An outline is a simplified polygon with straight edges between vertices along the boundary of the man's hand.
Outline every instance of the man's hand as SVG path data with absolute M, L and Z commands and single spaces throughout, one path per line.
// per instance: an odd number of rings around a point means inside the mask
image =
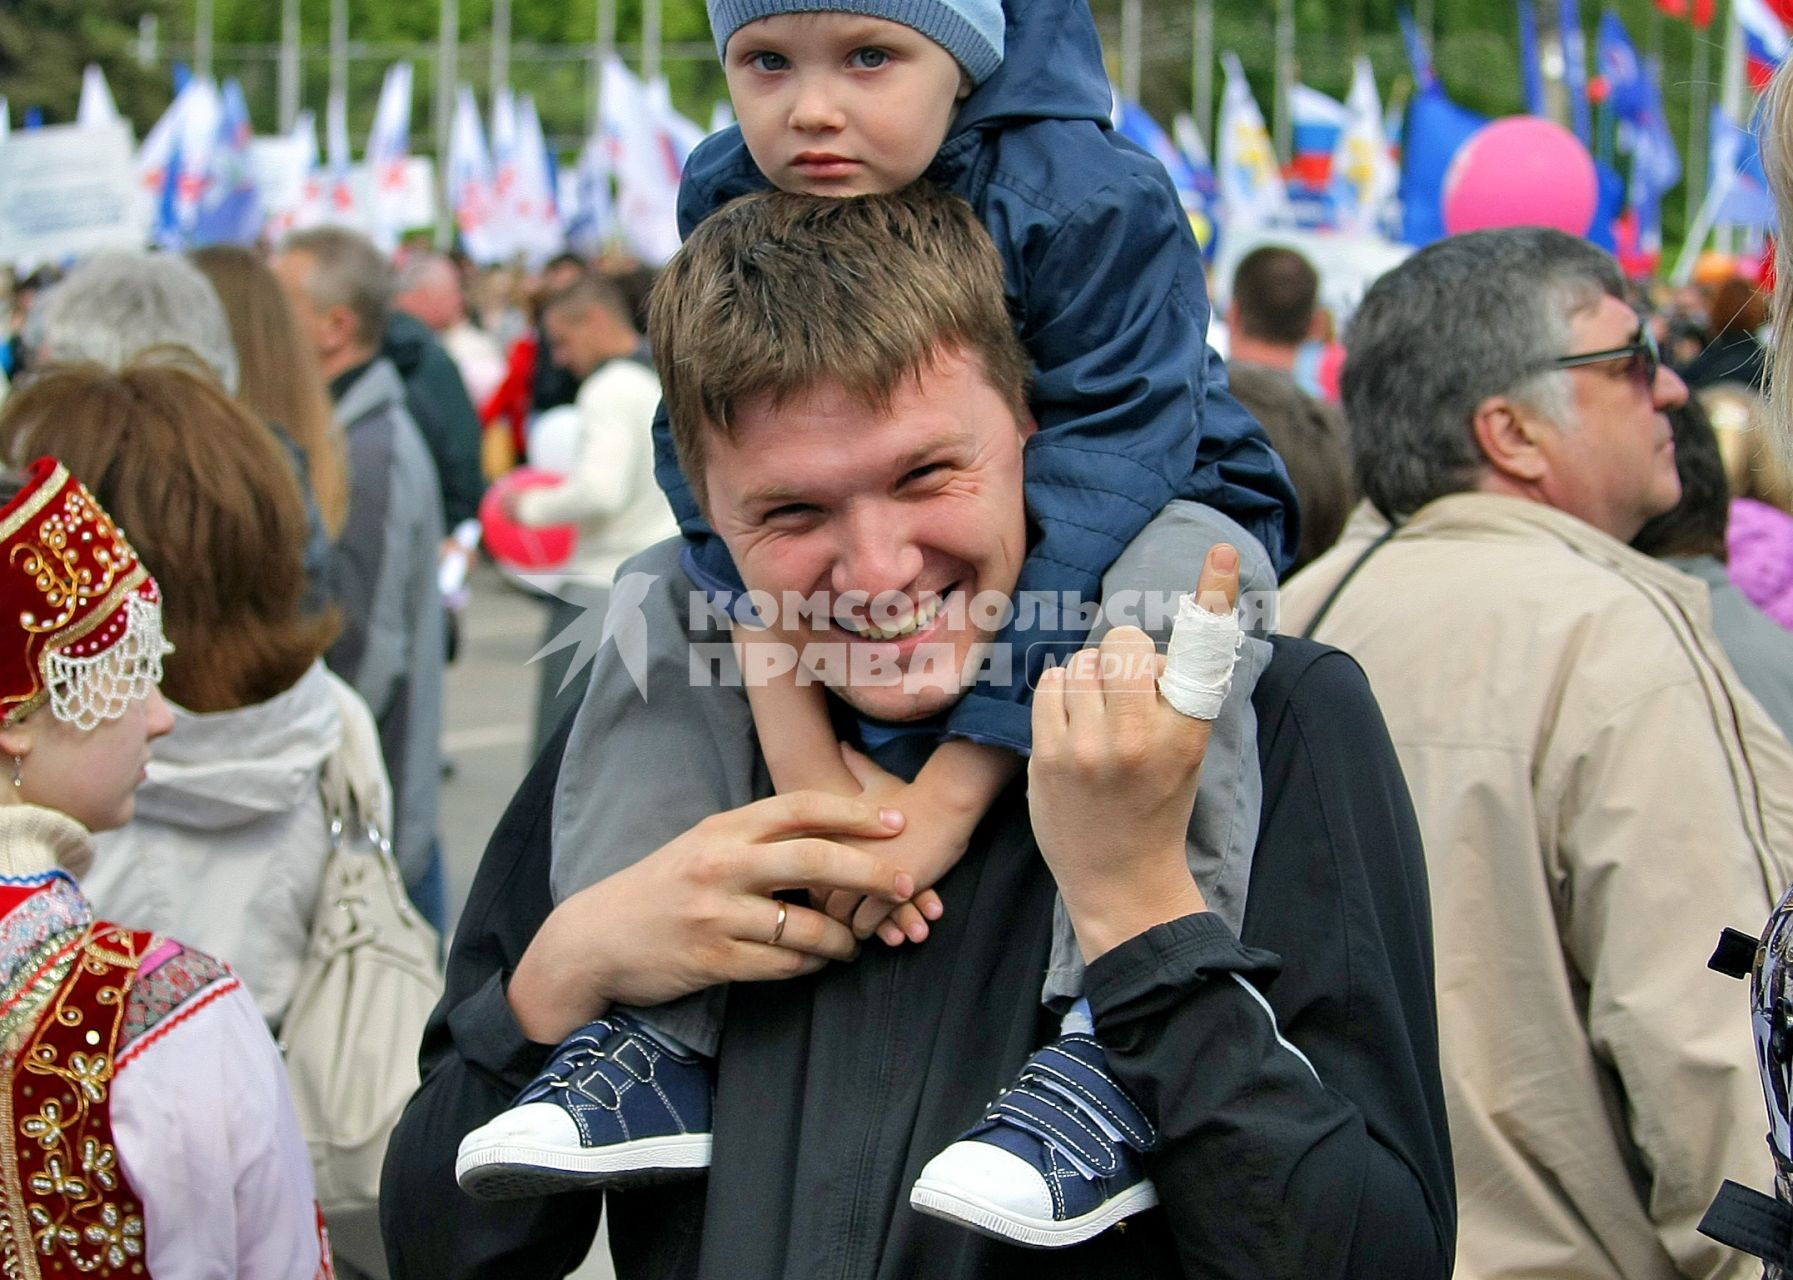
M 771 895 L 782 890 L 844 890 L 894 903 L 914 895 L 914 878 L 878 855 L 842 842 L 887 840 L 903 828 L 903 815 L 871 800 L 796 791 L 710 817 L 641 861 L 570 898 L 553 911 L 523 956 L 509 985 L 509 1000 L 525 1035 L 539 1043 L 556 1043 L 614 1003 L 651 1006 L 719 983 L 781 979 L 814 972 L 830 960 L 852 959 L 859 946 L 848 927 L 805 905 L 776 902 Z
M 1059 886 L 1086 961 L 1162 922 L 1205 910 L 1207 905 L 1186 866 L 1185 840 L 1212 724 L 1177 713 L 1159 694 L 1156 682 L 1162 663 L 1149 636 L 1135 627 L 1110 631 L 1099 648 L 1082 650 L 1064 667 L 1046 671 L 1035 694 L 1033 721 L 1033 752 L 1029 767 L 1029 802 L 1035 838 Z M 1231 611 L 1238 592 L 1238 555 L 1223 544 L 1210 551 L 1198 589 L 1199 602 L 1214 612 Z

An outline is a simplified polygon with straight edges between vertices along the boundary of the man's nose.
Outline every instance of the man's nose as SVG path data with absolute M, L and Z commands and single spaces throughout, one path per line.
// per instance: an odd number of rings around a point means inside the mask
M 885 592 L 905 591 L 913 585 L 921 570 L 923 556 L 903 517 L 886 510 L 882 512 L 867 512 L 849 517 L 841 522 L 842 541 L 838 548 L 832 573 L 831 587 L 836 593 L 863 592 L 870 600 Z
M 1655 381 L 1651 389 L 1654 408 L 1664 411 L 1681 407 L 1687 402 L 1689 394 L 1688 388 L 1680 376 L 1666 365 L 1662 365 L 1658 369 Z

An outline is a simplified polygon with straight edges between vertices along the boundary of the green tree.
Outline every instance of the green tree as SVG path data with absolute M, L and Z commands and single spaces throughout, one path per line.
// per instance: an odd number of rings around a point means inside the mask
M 46 123 L 71 122 L 77 106 L 83 70 L 88 63 L 98 63 L 105 72 L 121 112 L 131 119 L 140 137 L 168 102 L 167 69 L 140 66 L 133 55 L 140 17 L 164 18 L 172 12 L 172 0 L 5 0 L 0 5 L 0 95 L 8 98 L 15 123 L 32 107 L 41 107 Z

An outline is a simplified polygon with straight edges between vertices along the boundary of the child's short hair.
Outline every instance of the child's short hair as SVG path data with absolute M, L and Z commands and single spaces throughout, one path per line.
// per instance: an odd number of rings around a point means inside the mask
M 784 402 L 824 383 L 835 383 L 877 412 L 907 379 L 923 377 L 936 354 L 957 350 L 978 360 L 988 385 L 1003 397 L 1018 423 L 1027 421 L 1030 361 L 1013 328 L 1006 302 L 1002 264 L 994 244 L 968 204 L 923 182 L 895 193 L 846 198 L 766 192 L 740 198 L 705 219 L 662 273 L 649 300 L 650 340 L 680 467 L 700 505 L 704 500 L 704 450 L 707 433 L 730 434 L 739 404 L 760 395 Z
M 708 10 L 719 58 L 725 58 L 727 42 L 734 33 L 749 22 L 781 14 L 833 12 L 866 15 L 908 26 L 934 41 L 954 57 L 974 85 L 980 84 L 998 69 L 1003 59 L 1005 18 L 1000 0 L 708 0 Z

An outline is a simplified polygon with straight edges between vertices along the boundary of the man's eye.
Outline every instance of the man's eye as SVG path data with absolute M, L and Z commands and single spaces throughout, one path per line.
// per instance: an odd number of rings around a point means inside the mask
M 918 467 L 905 474 L 902 483 L 906 485 L 922 480 L 941 478 L 948 469 L 948 464 L 941 462 L 935 462 Z
M 804 521 L 813 518 L 817 512 L 817 508 L 809 504 L 791 503 L 772 509 L 764 514 L 762 521 L 769 524 L 787 525 Z
M 744 62 L 754 70 L 770 73 L 785 70 L 788 66 L 788 60 L 781 54 L 768 51 L 759 51 L 748 55 Z
M 874 69 L 885 65 L 890 59 L 890 54 L 885 49 L 874 47 L 867 47 L 855 51 L 851 56 L 851 61 L 858 66 L 867 69 Z

